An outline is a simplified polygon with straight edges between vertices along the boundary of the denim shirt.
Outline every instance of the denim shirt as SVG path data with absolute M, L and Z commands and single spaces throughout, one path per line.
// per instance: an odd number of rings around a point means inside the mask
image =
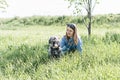
M 71 37 L 68 41 L 67 39 L 64 35 L 62 39 L 61 38 L 60 44 L 61 50 L 63 54 L 70 51 L 77 50 L 78 50 L 81 55 L 82 51 L 82 42 L 80 38 L 78 38 L 78 41 L 77 46 L 74 42 L 74 39 L 72 38 Z

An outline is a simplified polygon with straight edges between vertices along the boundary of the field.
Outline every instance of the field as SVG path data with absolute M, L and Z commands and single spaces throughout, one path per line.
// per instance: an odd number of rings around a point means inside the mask
M 23 27 L 17 26 L 19 27 L 0 27 L 0 80 L 120 80 L 120 27 L 112 27 L 112 25 L 105 24 L 103 25 L 99 25 L 100 26 L 98 27 L 93 27 L 92 30 L 92 35 L 90 40 L 88 40 L 87 35 L 87 30 L 83 25 L 79 26 L 78 25 L 79 37 L 80 35 L 83 42 L 83 51 L 81 56 L 78 52 L 77 52 L 65 55 L 59 59 L 48 59 L 47 53 L 48 51 L 48 41 L 49 37 L 55 35 L 60 37 L 61 38 L 65 33 L 66 26 L 44 26 L 36 25 Z M 98 26 L 98 25 L 94 25 L 94 26 Z

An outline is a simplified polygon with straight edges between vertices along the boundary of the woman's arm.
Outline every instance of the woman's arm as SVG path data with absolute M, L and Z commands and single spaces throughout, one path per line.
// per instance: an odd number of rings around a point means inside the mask
M 64 53 L 68 51 L 67 44 L 66 46 L 66 41 L 65 37 L 63 37 L 60 42 L 61 51 Z

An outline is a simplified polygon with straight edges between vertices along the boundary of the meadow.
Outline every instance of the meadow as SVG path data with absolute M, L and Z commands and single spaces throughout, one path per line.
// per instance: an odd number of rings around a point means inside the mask
M 88 39 L 87 32 L 87 30 L 84 25 L 78 25 L 78 33 L 81 38 L 83 42 L 83 51 L 81 56 L 77 51 L 73 53 L 63 56 L 59 59 L 49 59 L 47 53 L 48 55 L 48 40 L 51 36 L 55 35 L 60 37 L 61 38 L 65 33 L 66 26 L 58 25 L 42 26 L 44 25 L 28 25 L 23 27 L 19 26 L 5 27 L 0 27 L 0 80 L 120 80 L 120 28 L 119 23 L 115 25 L 118 27 L 114 27 L 112 26 L 116 24 L 103 24 L 99 25 L 97 24 L 93 25 L 91 39 Z M 100 27 L 95 27 L 98 26 Z

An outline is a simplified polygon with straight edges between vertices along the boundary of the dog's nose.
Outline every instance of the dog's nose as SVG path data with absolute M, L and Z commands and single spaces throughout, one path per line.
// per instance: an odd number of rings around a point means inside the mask
M 58 47 L 58 45 L 56 44 L 53 46 Z

